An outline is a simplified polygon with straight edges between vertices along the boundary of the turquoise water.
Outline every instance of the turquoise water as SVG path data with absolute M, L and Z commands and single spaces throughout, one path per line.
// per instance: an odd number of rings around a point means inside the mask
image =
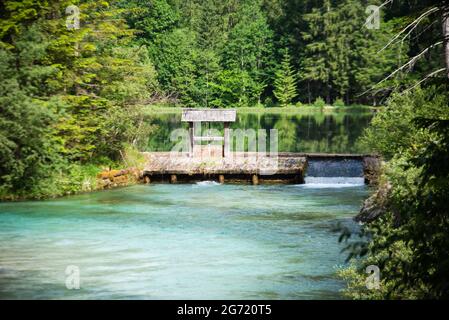
M 25 298 L 42 299 L 287 299 L 338 299 L 344 284 L 334 276 L 336 267 L 343 264 L 346 257 L 332 229 L 339 221 L 356 228 L 351 219 L 368 193 L 360 178 L 322 181 L 315 179 L 304 185 L 218 185 L 211 182 L 177 185 L 142 185 L 39 202 L 0 203 L 0 298 L 19 299 Z M 65 285 L 66 277 L 65 271 L 68 265 L 78 266 L 80 271 L 80 290 L 68 290 Z

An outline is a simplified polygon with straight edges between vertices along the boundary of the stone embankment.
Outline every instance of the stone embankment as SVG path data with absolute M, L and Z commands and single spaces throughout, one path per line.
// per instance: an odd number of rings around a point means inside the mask
M 143 177 L 140 170 L 136 168 L 127 168 L 129 169 L 115 170 L 107 170 L 100 172 L 97 176 L 97 183 L 98 189 L 105 189 L 117 187 L 126 186 L 133 184 L 138 183 L 142 181 Z

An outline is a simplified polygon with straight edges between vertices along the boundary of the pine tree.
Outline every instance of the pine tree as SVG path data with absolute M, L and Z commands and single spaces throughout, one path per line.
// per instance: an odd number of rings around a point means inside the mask
M 18 194 L 36 186 L 45 179 L 51 179 L 57 166 L 68 166 L 73 163 L 117 158 L 125 143 L 137 143 L 140 127 L 141 117 L 136 106 L 149 98 L 157 85 L 155 71 L 145 48 L 129 45 L 134 36 L 119 15 L 121 11 L 105 2 L 83 1 L 79 6 L 82 17 L 79 30 L 65 28 L 65 9 L 71 2 L 67 0 L 57 2 L 41 1 L 5 1 L 0 6 L 0 81 L 0 164 L 0 196 L 11 193 Z M 25 176 L 30 183 L 22 183 Z
M 291 103 L 293 99 L 297 96 L 296 87 L 296 77 L 292 68 L 290 64 L 290 56 L 287 50 L 283 57 L 280 68 L 278 70 L 275 75 L 276 77 L 274 83 L 275 87 L 274 94 L 277 99 L 278 99 L 282 106 L 286 106 Z
M 43 66 L 39 63 L 45 58 L 44 54 L 48 43 L 33 25 L 21 35 L 16 35 L 16 43 L 26 49 L 27 54 L 17 55 L 10 51 L 0 47 L 0 184 L 0 198 L 20 189 L 25 193 L 48 177 L 61 159 L 57 152 L 60 147 L 60 143 L 54 136 L 54 126 L 59 116 L 57 108 L 53 100 L 44 101 L 40 100 L 34 95 L 45 94 L 45 82 L 55 73 L 55 68 Z M 17 65 L 22 66 L 21 73 L 17 72 Z
M 311 12 L 303 15 L 306 25 L 301 35 L 304 44 L 299 58 L 300 66 L 301 82 L 307 84 L 309 100 L 313 100 L 319 96 L 325 97 L 327 103 L 332 103 L 334 99 L 344 97 L 347 103 L 356 96 L 375 84 L 391 71 L 398 59 L 399 52 L 390 48 L 379 53 L 386 40 L 392 36 L 392 26 L 382 22 L 382 33 L 377 30 L 370 30 L 364 27 L 365 19 L 364 11 L 365 7 L 360 1 L 352 0 L 343 0 L 336 3 L 329 0 L 325 0 L 322 6 L 313 8 Z M 403 52 L 407 51 L 404 46 Z

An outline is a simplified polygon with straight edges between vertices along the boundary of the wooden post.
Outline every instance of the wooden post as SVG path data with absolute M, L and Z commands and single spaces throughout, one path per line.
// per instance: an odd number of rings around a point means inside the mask
M 259 183 L 259 179 L 257 174 L 253 174 L 252 177 L 252 184 L 254 185 L 258 185 Z
M 224 122 L 224 136 L 223 153 L 223 157 L 229 157 L 230 155 L 230 135 L 229 122 Z
M 189 148 L 190 157 L 194 157 L 195 140 L 205 141 L 209 141 L 209 147 L 210 145 L 210 141 L 224 141 L 222 149 L 222 157 L 230 156 L 231 150 L 231 145 L 229 123 L 236 121 L 236 110 L 200 109 L 199 110 L 193 109 L 183 109 L 181 119 L 182 122 L 188 122 L 190 132 L 189 134 L 191 142 Z M 211 123 L 209 122 L 219 122 L 224 123 L 224 137 L 210 137 L 210 134 L 205 136 L 206 137 L 201 136 L 201 132 L 194 132 L 196 131 L 201 130 L 201 122 Z M 195 129 L 199 124 L 199 129 L 195 131 Z M 198 137 L 194 136 L 198 133 Z M 212 139 L 214 138 L 220 138 L 218 139 Z
M 174 174 L 172 174 L 170 178 L 170 182 L 173 184 L 175 184 L 177 181 L 177 176 Z
M 193 157 L 194 147 L 194 124 L 193 122 L 189 122 L 189 139 L 190 137 L 189 146 L 189 157 Z
M 220 184 L 224 184 L 225 180 L 224 175 L 219 175 L 219 182 Z

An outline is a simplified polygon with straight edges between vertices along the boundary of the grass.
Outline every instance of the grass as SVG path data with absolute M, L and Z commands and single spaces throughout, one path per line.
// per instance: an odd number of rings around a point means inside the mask
M 321 108 L 311 105 L 292 106 L 282 107 L 269 107 L 259 106 L 234 108 L 240 113 L 264 113 L 303 114 L 308 114 L 320 112 L 326 113 L 343 112 L 370 112 L 378 109 L 382 107 L 375 107 L 362 105 L 340 106 L 333 106 L 327 105 Z M 181 113 L 183 107 L 180 105 L 146 105 L 143 110 L 146 114 L 164 114 Z
M 303 105 L 299 107 L 294 106 L 282 107 L 244 107 L 235 109 L 240 113 L 282 113 L 303 114 L 307 114 L 321 112 L 325 113 L 328 112 L 337 112 L 364 111 L 368 112 L 376 109 L 376 108 L 368 106 L 357 105 L 340 107 L 331 106 L 327 105 L 321 108 L 311 105 Z

